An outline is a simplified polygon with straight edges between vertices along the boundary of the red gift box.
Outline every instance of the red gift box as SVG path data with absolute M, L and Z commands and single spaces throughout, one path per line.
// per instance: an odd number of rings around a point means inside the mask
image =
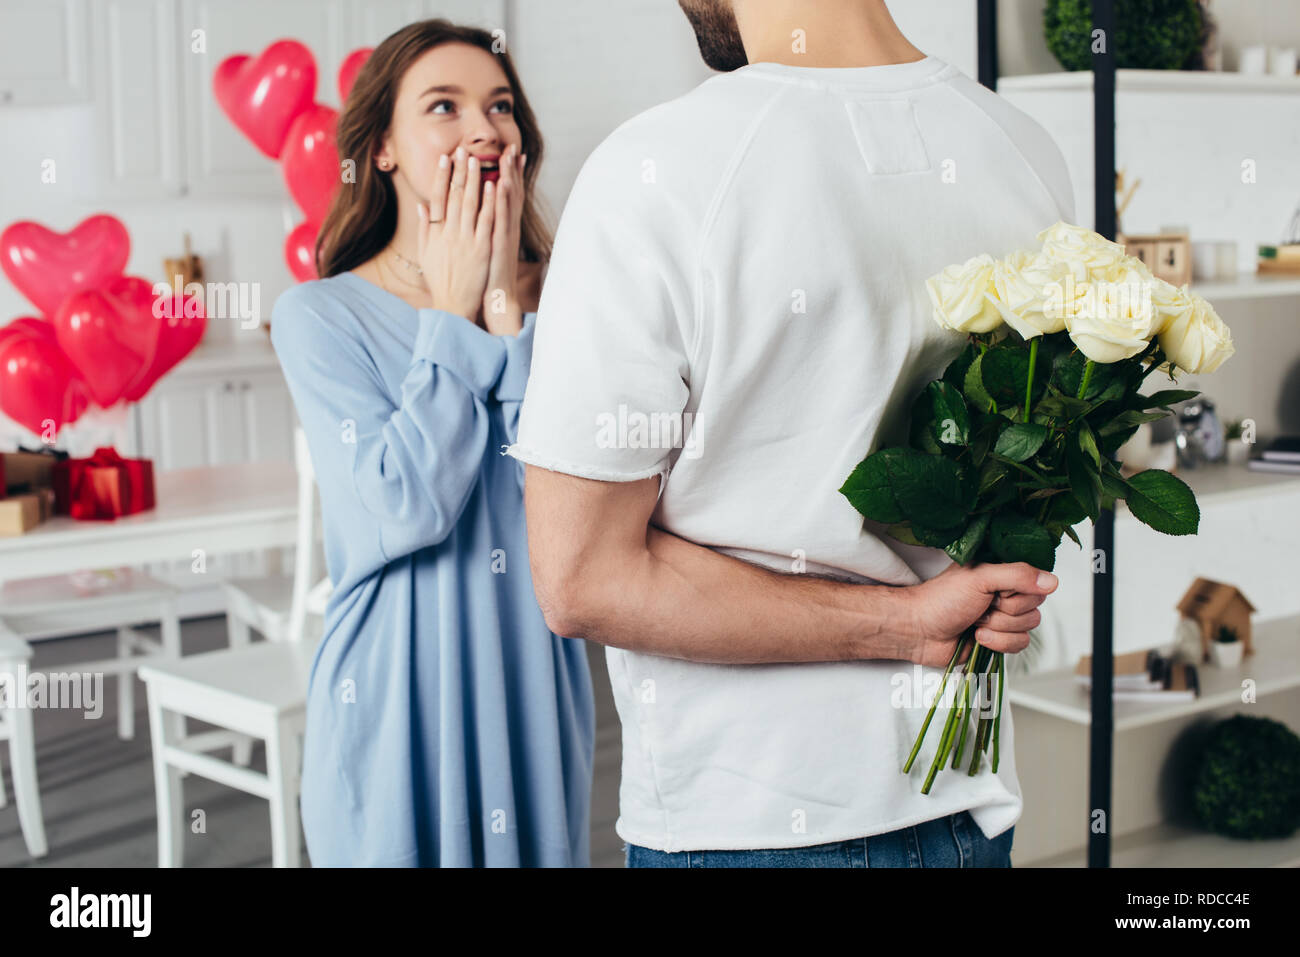
M 98 448 L 90 458 L 67 460 L 55 463 L 53 473 L 56 512 L 81 520 L 108 520 L 153 508 L 156 504 L 152 461 L 145 459 L 124 459 L 113 448 Z

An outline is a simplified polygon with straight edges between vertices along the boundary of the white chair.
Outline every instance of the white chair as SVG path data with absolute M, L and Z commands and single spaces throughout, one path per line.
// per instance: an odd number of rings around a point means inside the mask
M 118 736 L 123 740 L 133 740 L 135 727 L 134 675 L 144 656 L 181 657 L 180 630 L 176 601 L 180 589 L 135 569 L 121 568 L 113 570 L 7 581 L 0 588 L 0 613 L 9 629 L 19 637 L 29 640 L 43 636 L 92 632 L 112 628 L 117 631 L 117 655 L 113 658 L 61 666 L 79 671 L 118 675 Z M 151 620 L 160 622 L 160 639 L 155 639 L 131 627 Z
M 6 701 L 7 707 L 0 707 L 0 740 L 9 739 L 10 765 L 20 826 L 29 854 L 34 857 L 44 857 L 48 850 L 41 809 L 36 769 L 34 734 L 31 710 L 22 703 L 11 699 Z M 0 624 L 0 679 L 8 683 L 10 695 L 26 698 L 28 666 L 32 653 L 29 645 Z M 8 801 L 0 778 L 0 807 L 5 807 Z
M 185 819 L 182 798 L 182 774 L 187 771 L 267 799 L 270 804 L 273 867 L 297 867 L 300 862 L 300 827 L 298 811 L 301 741 L 305 726 L 307 680 L 320 629 L 315 615 L 308 635 L 309 597 L 324 590 L 314 587 L 316 499 L 314 477 L 302 429 L 295 433 L 295 454 L 298 470 L 298 527 L 294 573 L 283 620 L 276 617 L 275 608 L 282 593 L 256 590 L 232 584 L 228 592 L 245 628 L 250 621 L 271 640 L 250 644 L 244 632 L 237 647 L 144 666 L 139 672 L 148 689 L 157 806 L 160 867 L 182 866 Z M 241 766 L 241 749 L 251 737 L 266 741 L 266 774 Z M 177 724 L 188 717 L 215 725 L 220 729 L 187 736 Z M 234 744 L 236 761 L 226 761 L 206 752 Z

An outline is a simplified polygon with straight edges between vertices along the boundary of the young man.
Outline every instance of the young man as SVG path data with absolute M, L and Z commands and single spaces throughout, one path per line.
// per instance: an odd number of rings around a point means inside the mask
M 620 126 L 589 156 L 566 203 L 539 308 L 533 359 L 513 456 L 526 464 L 526 509 L 534 585 L 551 629 L 604 644 L 624 739 L 618 834 L 628 843 L 629 866 L 812 865 L 1008 865 L 1012 829 L 1021 812 L 1009 707 L 1003 702 L 1000 772 L 940 774 L 928 796 L 919 792 L 940 734 L 930 733 L 910 776 L 900 772 L 927 710 L 895 690 L 944 668 L 963 629 L 979 620 L 977 639 L 995 651 L 1022 651 L 1056 578 L 1022 563 L 962 568 L 941 550 L 904 545 L 858 514 L 837 490 L 858 462 L 877 447 L 905 440 L 909 404 L 965 344 L 934 322 L 923 281 L 951 263 L 1034 245 L 1037 232 L 1073 215 L 1070 182 L 1060 152 L 1041 127 L 947 63 L 918 51 L 899 31 L 881 0 L 681 0 L 707 63 L 722 74 Z

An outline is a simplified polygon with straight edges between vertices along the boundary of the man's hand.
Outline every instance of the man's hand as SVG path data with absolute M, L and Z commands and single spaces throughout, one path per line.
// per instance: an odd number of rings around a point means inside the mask
M 1023 650 L 1029 643 L 1028 631 L 1041 623 L 1041 613 L 1036 609 L 1058 585 L 1057 577 L 1023 562 L 1002 564 L 996 563 L 962 566 L 954 563 L 937 576 L 906 589 L 913 604 L 915 641 L 905 652 L 905 659 L 927 666 L 944 667 L 951 658 L 957 640 L 970 625 L 979 623 L 975 635 L 978 643 L 996 651 L 1015 653 Z
M 702 662 L 736 664 L 901 658 L 900 649 L 912 646 L 915 609 L 905 588 L 824 580 L 807 575 L 778 573 L 675 536 L 649 523 L 659 494 L 659 477 L 623 482 L 597 481 L 526 465 L 525 508 L 533 585 L 548 627 L 556 633 L 638 652 Z

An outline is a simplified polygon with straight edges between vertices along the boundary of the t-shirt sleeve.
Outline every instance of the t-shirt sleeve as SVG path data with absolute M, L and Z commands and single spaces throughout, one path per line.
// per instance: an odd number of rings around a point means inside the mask
M 636 151 L 605 142 L 585 162 L 564 208 L 538 310 L 530 371 L 515 441 L 504 451 L 521 462 L 591 479 L 620 482 L 661 476 L 660 491 L 682 442 L 681 425 L 689 394 L 689 347 L 692 324 L 692 299 L 686 276 L 692 238 L 673 213 L 680 206 L 664 196 L 665 189 L 643 174 L 644 161 Z

